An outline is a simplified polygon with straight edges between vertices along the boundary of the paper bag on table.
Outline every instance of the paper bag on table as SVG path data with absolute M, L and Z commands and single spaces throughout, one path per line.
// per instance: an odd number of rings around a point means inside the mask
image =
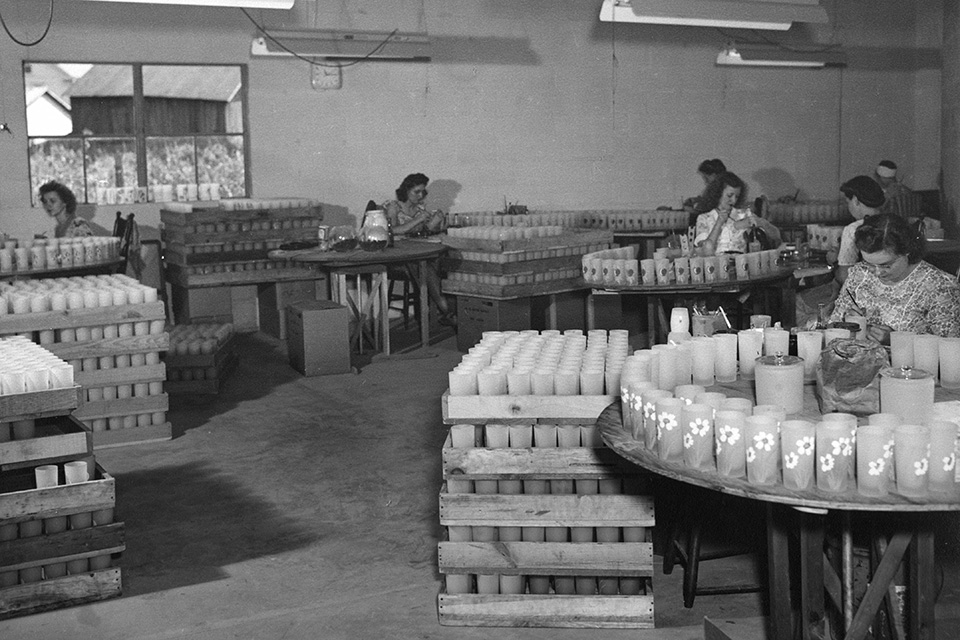
M 860 416 L 866 416 L 880 411 L 880 384 L 879 373 L 884 367 L 889 366 L 889 356 L 886 349 L 876 342 L 856 339 L 835 339 L 821 352 L 817 367 L 817 397 L 821 413 L 840 412 L 850 413 Z

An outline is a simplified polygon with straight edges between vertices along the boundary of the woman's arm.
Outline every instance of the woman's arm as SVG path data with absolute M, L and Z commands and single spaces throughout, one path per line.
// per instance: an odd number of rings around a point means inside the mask
M 429 215 L 423 215 L 427 212 L 419 209 L 413 218 L 404 223 L 399 223 L 400 210 L 400 206 L 398 202 L 394 201 L 388 201 L 383 207 L 395 235 L 405 235 L 415 232 L 427 222 Z
M 927 316 L 931 329 L 931 333 L 945 337 L 960 337 L 960 287 L 951 281 L 952 286 L 938 287 L 933 293 L 934 299 Z
M 695 245 L 699 250 L 699 254 L 705 256 L 711 256 L 715 255 L 717 243 L 719 239 L 722 229 L 729 215 L 717 211 L 703 214 L 697 217 L 696 230 Z

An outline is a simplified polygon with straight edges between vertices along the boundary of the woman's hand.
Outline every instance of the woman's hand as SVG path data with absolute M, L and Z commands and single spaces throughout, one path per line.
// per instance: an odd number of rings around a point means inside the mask
M 880 324 L 872 324 L 867 326 L 866 333 L 867 337 L 883 345 L 890 345 L 890 335 L 892 331 L 892 328 L 888 326 Z

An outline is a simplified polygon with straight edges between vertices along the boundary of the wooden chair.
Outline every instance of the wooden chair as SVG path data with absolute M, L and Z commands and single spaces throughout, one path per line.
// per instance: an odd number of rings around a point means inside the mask
M 411 309 L 419 324 L 420 312 L 419 282 L 412 268 L 408 265 L 392 266 L 388 268 L 389 285 L 388 290 L 388 297 L 389 309 L 399 310 L 402 314 L 404 330 L 408 329 Z M 394 286 L 398 283 L 402 283 L 402 292 L 394 294 Z M 399 302 L 400 306 L 393 306 L 395 302 Z

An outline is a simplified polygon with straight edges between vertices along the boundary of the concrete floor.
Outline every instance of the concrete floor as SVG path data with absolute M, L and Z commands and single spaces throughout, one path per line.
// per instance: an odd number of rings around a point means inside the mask
M 681 607 L 679 569 L 672 575 L 654 574 L 657 629 L 637 631 L 446 627 L 437 623 L 436 596 L 443 583 L 436 564 L 441 447 L 446 431 L 441 422 L 440 396 L 446 386 L 446 374 L 459 359 L 451 338 L 430 349 L 431 358 L 378 360 L 363 367 L 361 373 L 303 379 L 286 365 L 283 344 L 259 334 L 242 337 L 240 365 L 218 397 L 174 398 L 170 415 L 176 437 L 170 442 L 138 445 L 98 452 L 98 460 L 118 481 L 118 518 L 126 523 L 127 550 L 122 557 L 124 592 L 122 598 L 0 622 L 0 639 L 60 638 L 109 640 L 208 639 L 468 638 L 533 639 L 702 639 L 702 618 L 752 618 L 763 614 L 759 595 L 699 597 L 693 610 Z M 715 569 L 722 575 L 749 575 L 754 566 L 741 559 Z M 702 570 L 702 583 L 710 581 L 712 568 Z M 949 602 L 960 602 L 955 588 Z

